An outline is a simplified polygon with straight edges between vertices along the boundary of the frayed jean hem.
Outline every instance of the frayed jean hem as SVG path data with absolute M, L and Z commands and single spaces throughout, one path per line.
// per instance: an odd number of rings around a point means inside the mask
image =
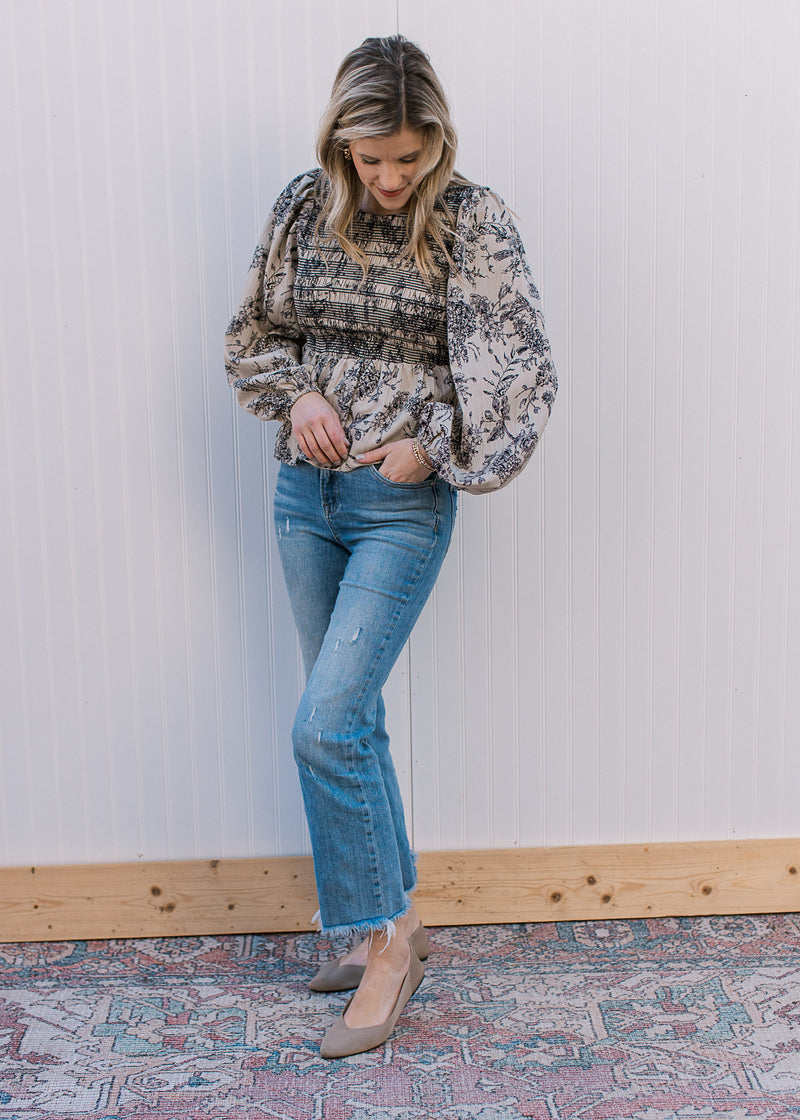
M 359 937 L 368 935 L 374 932 L 385 933 L 387 944 L 394 938 L 396 930 L 396 922 L 407 914 L 412 904 L 412 900 L 407 893 L 404 907 L 395 914 L 388 918 L 381 917 L 368 919 L 350 924 L 327 926 L 322 924 L 320 911 L 316 912 L 312 919 L 320 934 L 333 938 Z

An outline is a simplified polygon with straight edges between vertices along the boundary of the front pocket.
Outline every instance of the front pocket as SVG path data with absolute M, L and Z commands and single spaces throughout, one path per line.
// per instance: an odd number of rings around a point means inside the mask
M 379 480 L 383 484 L 389 487 L 404 490 L 412 490 L 432 486 L 436 477 L 435 471 L 424 480 L 417 482 L 396 482 L 382 475 L 378 467 L 374 464 L 369 464 L 368 468 Z

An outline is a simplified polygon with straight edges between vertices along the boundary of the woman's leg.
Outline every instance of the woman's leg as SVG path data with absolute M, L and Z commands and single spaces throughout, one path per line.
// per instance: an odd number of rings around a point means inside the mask
M 281 469 L 274 505 L 281 555 L 304 649 L 311 645 L 307 633 L 320 633 L 337 580 L 338 595 L 296 717 L 293 739 L 314 853 L 322 927 L 340 933 L 382 928 L 408 908 L 414 873 L 399 793 L 384 728 L 381 689 L 431 590 L 449 542 L 454 516 L 454 493 L 440 480 L 406 487 L 390 483 L 370 467 L 346 473 L 298 467 Z M 342 574 L 340 548 L 350 553 Z
M 434 584 L 450 540 L 454 510 L 453 494 L 441 481 L 398 487 L 368 467 L 347 473 L 321 472 L 325 516 L 332 533 L 350 552 L 326 635 L 301 700 L 292 734 L 313 848 L 323 929 L 343 934 L 384 928 L 408 909 L 414 873 L 394 771 L 379 717 L 382 713 L 381 690 Z
M 277 538 L 307 673 L 310 678 L 323 646 L 353 545 L 346 548 L 327 522 L 325 497 L 332 474 L 305 467 L 281 467 L 274 503 L 274 517 Z M 407 839 L 402 801 L 389 748 L 389 738 L 385 728 L 385 711 L 382 695 L 378 689 L 374 710 L 362 730 L 380 770 L 380 784 L 393 825 L 403 889 L 406 893 L 412 891 L 415 881 L 414 859 Z M 370 519 L 377 513 L 374 502 L 366 501 L 370 532 L 381 527 Z M 294 737 L 296 742 L 306 738 L 308 729 L 300 727 Z M 383 483 L 373 483 L 371 489 L 377 489 L 379 498 L 385 499 Z M 313 702 L 301 707 L 298 718 L 318 705 Z M 345 659 L 335 658 L 334 669 L 339 672 Z M 331 691 L 321 681 L 314 684 L 325 694 Z M 345 515 L 340 505 L 335 513 L 339 523 Z M 357 670 L 351 666 L 346 675 L 351 682 Z M 352 505 L 352 485 L 347 494 Z M 372 655 L 366 653 L 367 668 Z M 352 527 L 343 538 L 352 536 Z M 357 536 L 360 522 L 356 519 Z M 394 662 L 396 653 L 388 658 Z
M 365 976 L 348 1012 L 348 1027 L 383 1021 L 392 1008 L 410 957 L 407 941 L 418 921 L 408 895 L 414 884 L 414 869 L 403 818 L 402 805 L 383 723 L 381 689 L 430 592 L 449 544 L 455 513 L 455 494 L 441 481 L 398 487 L 368 468 L 345 474 L 317 471 L 312 489 L 306 486 L 302 503 L 279 482 L 275 506 L 281 553 L 305 651 L 311 646 L 304 632 L 319 634 L 330 597 L 331 569 L 341 572 L 339 546 L 349 552 L 333 608 L 295 720 L 293 739 L 311 836 L 323 928 L 334 932 L 380 931 L 371 941 Z M 400 937 L 390 939 L 395 919 Z M 313 477 L 305 467 L 304 485 Z

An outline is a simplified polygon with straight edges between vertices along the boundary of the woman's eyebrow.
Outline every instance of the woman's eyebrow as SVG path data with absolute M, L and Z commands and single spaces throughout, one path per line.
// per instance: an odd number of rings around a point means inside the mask
M 402 155 L 395 157 L 400 160 L 414 158 L 418 157 L 422 151 L 420 148 L 413 151 Z M 362 159 L 373 160 L 378 161 L 384 157 L 363 153 L 355 153 L 360 155 Z

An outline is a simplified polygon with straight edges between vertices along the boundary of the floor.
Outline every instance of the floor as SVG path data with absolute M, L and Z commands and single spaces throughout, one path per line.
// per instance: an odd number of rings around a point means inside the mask
M 306 986 L 318 963 L 341 948 L 311 934 L 0 945 L 0 1120 L 265 1120 L 520 1120 L 692 1120 L 703 1117 L 772 1120 L 800 1117 L 800 917 L 782 915 L 466 927 L 433 930 L 426 980 L 406 1010 L 390 1043 L 371 1053 L 332 1063 L 319 1059 L 319 1038 L 347 995 L 313 995 Z

